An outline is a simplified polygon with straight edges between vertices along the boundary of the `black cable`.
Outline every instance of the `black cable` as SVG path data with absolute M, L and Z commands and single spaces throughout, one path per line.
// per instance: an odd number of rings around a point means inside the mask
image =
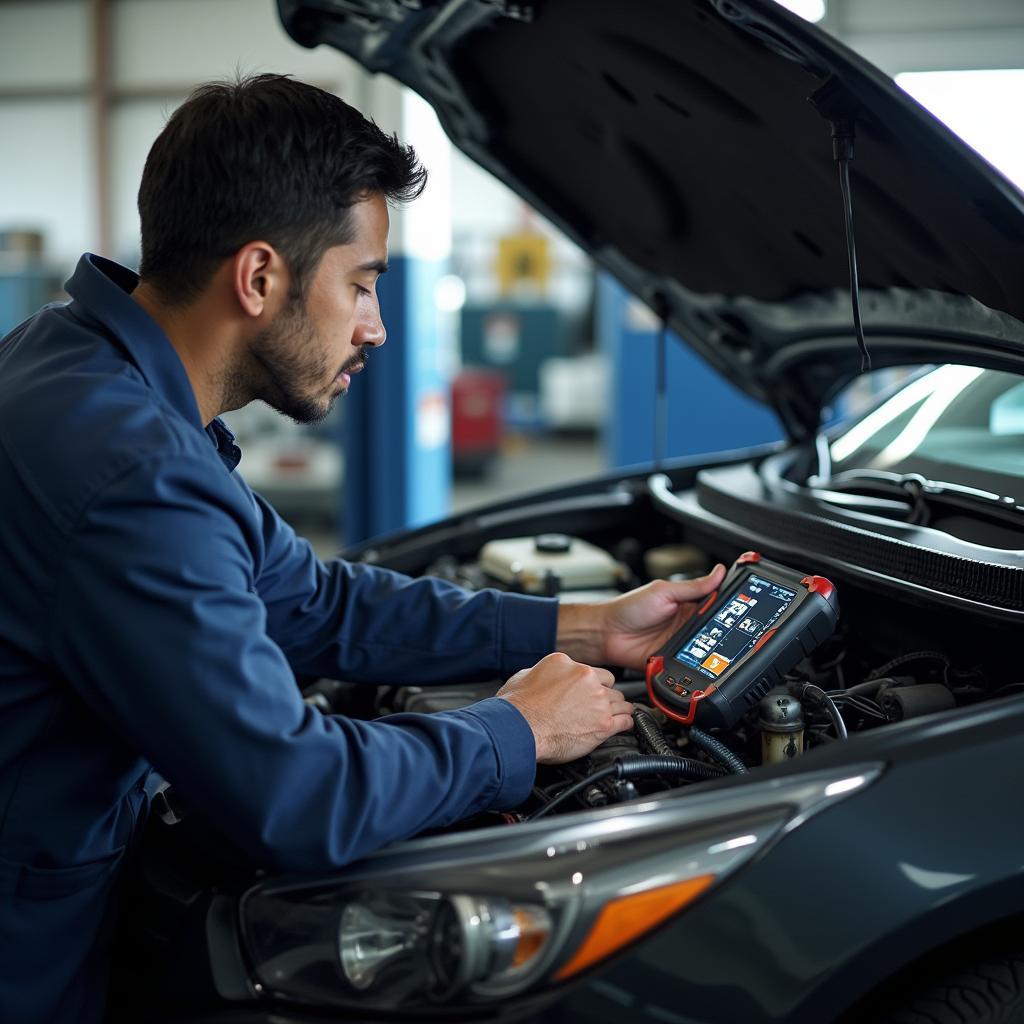
M 838 161 L 841 192 L 843 200 L 850 282 L 851 300 L 855 330 L 861 354 L 861 372 L 868 372 L 872 367 L 871 359 L 866 343 L 861 314 L 859 290 L 859 281 L 854 231 L 852 205 L 852 197 L 849 174 L 849 158 L 840 158 Z
M 875 711 L 879 710 L 880 706 L 875 699 L 854 694 L 845 693 L 841 691 L 826 691 L 827 695 L 838 705 L 840 704 L 854 706 Z
M 848 738 L 847 728 L 835 703 L 829 695 L 820 687 L 811 683 L 805 683 L 801 689 L 800 694 L 801 701 L 807 695 L 811 696 L 823 705 L 832 721 L 838 738 L 844 740 Z
M 861 354 L 861 373 L 869 371 L 872 365 L 866 342 L 861 315 L 859 288 L 859 278 L 856 252 L 849 165 L 853 157 L 855 132 L 853 118 L 843 117 L 830 121 L 833 146 L 833 158 L 837 164 L 843 205 L 849 272 L 851 300 L 856 337 Z
M 723 743 L 716 738 L 694 726 L 686 731 L 691 742 L 710 756 L 729 772 L 735 774 L 747 774 L 748 768 L 739 757 Z M 676 753 L 669 744 L 653 717 L 643 707 L 634 707 L 634 731 L 641 744 L 653 754 L 663 756 L 674 756 Z
M 911 676 L 883 676 L 878 678 L 869 678 L 862 682 L 843 689 L 829 689 L 825 692 L 841 708 L 846 708 L 857 711 L 864 715 L 888 722 L 889 718 L 875 698 L 883 685 L 889 688 L 915 684 L 916 680 Z M 908 656 L 902 656 L 882 668 L 888 668 L 902 662 Z
M 860 683 L 838 689 L 829 689 L 827 692 L 834 697 L 838 695 L 851 695 L 864 696 L 870 698 L 876 695 L 884 679 L 877 679 L 875 680 L 866 680 Z
M 840 709 L 848 709 L 856 711 L 863 715 L 885 721 L 889 720 L 879 705 L 869 699 L 852 696 L 847 697 L 830 693 L 829 695 Z
M 649 753 L 659 756 L 675 756 L 676 752 L 667 741 L 659 726 L 649 712 L 639 706 L 634 706 L 633 717 L 633 728 L 638 741 Z
M 943 653 L 936 651 L 920 651 L 905 654 L 897 657 L 877 668 L 870 671 L 866 677 L 866 681 L 872 681 L 880 677 L 888 675 L 896 667 L 918 660 L 933 660 L 941 662 L 943 666 L 943 675 L 945 684 L 948 685 L 948 676 L 950 665 L 950 659 Z
M 688 737 L 691 742 L 717 761 L 731 773 L 736 774 L 743 774 L 748 772 L 747 767 L 739 757 L 723 743 L 714 737 L 695 726 L 691 726 L 688 731 Z
M 623 779 L 660 774 L 670 774 L 696 781 L 705 781 L 720 777 L 725 773 L 720 769 L 689 758 L 677 757 L 646 756 L 627 759 L 618 759 L 592 773 L 585 778 L 570 786 L 530 815 L 526 820 L 533 821 L 547 814 L 585 789 L 608 777 Z

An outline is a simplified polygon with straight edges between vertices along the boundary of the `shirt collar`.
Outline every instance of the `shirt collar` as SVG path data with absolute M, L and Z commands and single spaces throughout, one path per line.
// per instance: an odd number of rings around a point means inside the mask
M 213 443 L 219 456 L 229 472 L 233 472 L 240 462 L 241 456 L 241 451 L 235 442 L 235 436 L 219 418 L 215 418 L 205 430 Z
M 106 328 L 125 350 L 148 384 L 185 418 L 203 430 L 203 426 L 193 390 L 178 354 L 162 329 L 131 296 L 139 281 L 138 275 L 113 261 L 87 252 L 80 259 L 73 275 L 65 284 L 65 289 L 72 298 L 71 309 L 77 314 L 84 314 Z

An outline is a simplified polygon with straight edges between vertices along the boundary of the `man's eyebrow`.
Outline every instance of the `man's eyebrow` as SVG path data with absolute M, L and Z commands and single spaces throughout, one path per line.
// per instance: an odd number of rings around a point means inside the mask
M 356 270 L 360 272 L 368 272 L 375 271 L 379 274 L 383 274 L 387 272 L 388 268 L 388 263 L 384 260 L 372 260 L 357 266 Z

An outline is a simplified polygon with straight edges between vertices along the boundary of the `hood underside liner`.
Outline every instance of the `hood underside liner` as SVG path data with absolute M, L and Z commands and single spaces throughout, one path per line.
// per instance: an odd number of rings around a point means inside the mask
M 783 351 L 825 327 L 806 318 L 792 334 L 779 329 L 771 307 L 806 312 L 806 296 L 846 292 L 848 273 L 842 207 L 828 124 L 808 99 L 826 88 L 833 103 L 856 112 L 856 145 L 851 174 L 861 285 L 873 297 L 864 319 L 875 365 L 894 365 L 905 357 L 887 338 L 909 330 L 906 296 L 925 292 L 964 300 L 955 324 L 967 328 L 958 347 L 948 325 L 933 361 L 952 357 L 970 362 L 978 336 L 999 312 L 1003 344 L 1017 370 L 1024 355 L 1024 197 L 881 73 L 816 28 L 765 0 L 549 0 L 518 4 L 471 0 L 317 0 L 278 0 L 285 24 L 301 43 L 327 41 L 374 70 L 386 71 L 427 97 L 454 142 L 531 202 L 670 322 L 676 332 L 750 395 L 775 403 L 792 434 L 805 435 L 817 426 L 824 376 L 830 392 L 860 371 L 846 300 L 848 349 L 820 357 L 805 347 L 798 358 Z M 926 322 L 917 337 L 931 337 Z

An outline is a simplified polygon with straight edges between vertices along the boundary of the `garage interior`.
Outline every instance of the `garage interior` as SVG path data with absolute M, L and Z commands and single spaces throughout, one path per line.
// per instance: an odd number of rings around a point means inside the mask
M 375 394 L 391 395 L 385 421 L 373 423 L 373 402 L 353 393 L 320 428 L 297 427 L 263 406 L 250 407 L 228 417 L 244 451 L 243 474 L 326 554 L 379 533 L 429 522 L 493 499 L 666 456 L 744 447 L 782 436 L 772 413 L 741 395 L 695 356 L 670 342 L 668 386 L 685 379 L 703 396 L 668 431 L 652 417 L 637 430 L 637 409 L 651 409 L 656 386 L 658 321 L 543 218 L 450 145 L 426 103 L 381 77 L 372 78 L 332 49 L 305 50 L 284 36 L 272 3 L 247 0 L 1 0 L 0 5 L 0 331 L 8 331 L 44 302 L 62 298 L 61 287 L 81 251 L 104 253 L 131 266 L 138 260 L 137 184 L 147 149 L 171 111 L 196 83 L 242 71 L 281 70 L 336 92 L 418 147 L 432 176 L 421 202 L 395 214 L 391 252 L 424 260 L 432 270 L 430 290 L 418 298 L 381 285 L 385 317 L 392 325 L 392 351 L 373 366 Z M 901 0 L 794 0 L 789 6 L 883 69 L 1012 180 L 1024 184 L 1024 133 L 1014 130 L 1024 103 L 1024 6 L 1016 0 Z M 893 376 L 881 373 L 836 402 L 834 417 L 848 415 Z M 704 436 L 705 409 L 731 402 L 733 433 Z M 401 403 L 393 401 L 410 366 L 418 383 Z
M 0 0 L 0 409 L 0 574 L 9 598 L 0 604 L 0 935 L 0 1023 L 420 1021 L 529 1021 L 540 1024 L 1024 1024 L 1024 875 L 1018 806 L 1024 681 L 1016 646 L 1024 608 L 1024 291 L 1024 0 L 777 0 L 688 0 L 645 0 L 642 33 L 622 0 Z M 317 206 L 333 147 L 308 131 L 364 132 L 392 162 L 402 150 L 321 92 L 273 80 L 291 99 L 276 123 L 231 111 L 234 151 L 217 135 L 188 136 L 162 192 L 194 212 L 193 174 L 217 165 L 253 186 L 246 143 L 301 184 L 281 236 L 333 215 L 372 256 L 349 260 L 336 306 L 307 290 L 239 315 L 241 250 L 195 308 L 113 267 L 140 265 L 139 183 L 150 146 L 199 83 L 281 72 L 344 99 L 418 154 L 430 176 L 421 197 L 391 210 L 385 277 L 378 184 Z M 569 235 L 447 139 L 461 122 L 501 125 L 476 149 L 560 217 Z M 366 69 L 381 47 L 398 49 L 417 32 L 442 41 L 398 66 L 439 104 Z M 518 64 L 530 44 L 545 58 L 575 31 L 564 91 Z M 343 311 L 344 366 L 322 330 L 325 309 Z M 662 25 L 689 29 L 685 62 L 662 47 Z M 529 36 L 530 10 L 546 4 L 558 31 Z M 822 142 L 802 131 L 809 82 Z M 714 130 L 718 162 L 686 158 Z M 8 994 L 65 1012 L 10 1012 Z M 849 49 L 829 47 L 798 19 L 814 23 Z M 852 242 L 861 196 L 860 281 Z M 602 60 L 605 46 L 644 87 Z M 854 120 L 861 151 L 842 156 Z M 943 134 L 927 110 L 984 159 Z M 890 119 L 862 115 L 865 95 Z M 2 944 L 6 932 L 50 940 Z M 299 46 L 319 30 L 333 45 Z

